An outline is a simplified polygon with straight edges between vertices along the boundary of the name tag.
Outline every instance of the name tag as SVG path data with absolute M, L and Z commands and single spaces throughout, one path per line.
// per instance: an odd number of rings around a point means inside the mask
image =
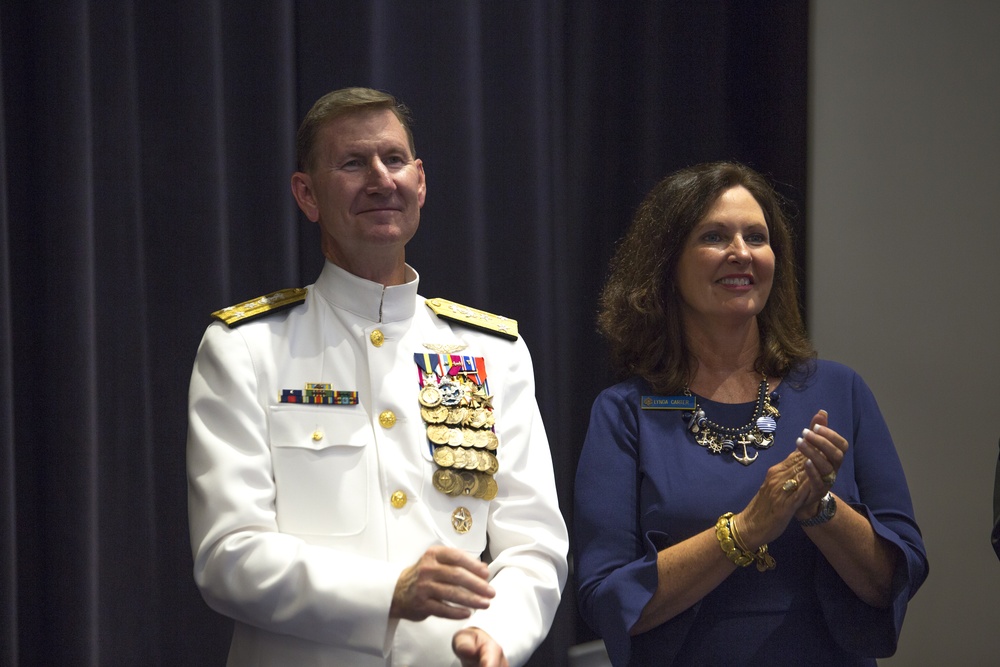
M 696 400 L 694 396 L 641 396 L 641 408 L 645 410 L 693 410 L 696 404 Z

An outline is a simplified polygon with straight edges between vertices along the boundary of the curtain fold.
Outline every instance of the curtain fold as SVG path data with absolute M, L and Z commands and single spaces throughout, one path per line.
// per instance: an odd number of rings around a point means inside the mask
M 593 397 L 616 375 L 594 330 L 596 300 L 614 245 L 646 190 L 670 170 L 706 159 L 739 158 L 773 177 L 798 210 L 804 210 L 807 2 L 606 3 L 601 1 L 320 3 L 268 0 L 253 3 L 183 0 L 167 3 L 65 0 L 56 6 L 8 0 L 0 12 L 0 664 L 149 665 L 215 665 L 224 663 L 232 623 L 206 608 L 193 584 L 187 531 L 184 459 L 187 384 L 197 344 L 213 310 L 275 289 L 312 283 L 322 264 L 317 231 L 298 212 L 289 191 L 297 123 L 315 99 L 333 88 L 363 84 L 392 91 L 414 110 L 417 151 L 427 169 L 428 200 L 407 258 L 422 275 L 421 291 L 516 318 L 533 354 L 540 403 L 553 451 L 561 506 L 571 521 L 573 475 Z M 577 619 L 571 581 L 553 631 L 530 664 L 565 665 L 568 646 L 594 636 Z

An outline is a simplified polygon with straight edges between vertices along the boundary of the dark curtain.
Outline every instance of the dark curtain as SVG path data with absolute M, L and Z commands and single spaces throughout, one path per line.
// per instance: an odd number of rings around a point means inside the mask
M 517 318 L 534 356 L 541 407 L 551 441 L 562 508 L 572 522 L 572 481 L 592 399 L 616 377 L 594 328 L 595 303 L 613 247 L 642 196 L 665 173 L 693 162 L 724 158 L 741 159 L 769 175 L 800 212 L 805 198 L 807 3 L 798 1 L 600 2 L 596 0 L 300 2 L 290 0 L 137 2 L 4 0 L 0 7 L 0 545 L 0 665 L 223 665 L 231 624 L 205 607 L 193 585 L 186 525 L 185 437 L 187 385 L 194 354 L 211 310 L 273 290 L 312 283 L 322 264 L 317 232 L 297 213 L 288 186 L 296 124 L 318 95 L 349 84 L 389 89 L 411 106 L 428 180 L 428 200 L 407 259 L 422 275 L 421 291 Z M 531 664 L 564 666 L 568 646 L 594 638 L 577 618 L 572 582 L 551 634 Z M 800 256 L 805 221 L 798 215 Z

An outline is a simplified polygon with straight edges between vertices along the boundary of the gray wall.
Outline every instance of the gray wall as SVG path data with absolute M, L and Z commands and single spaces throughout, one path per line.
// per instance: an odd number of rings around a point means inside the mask
M 879 400 L 904 465 L 930 558 L 930 577 L 911 604 L 897 654 L 882 665 L 996 664 L 1000 649 L 1000 563 L 990 547 L 992 489 L 1000 428 L 1000 49 L 995 31 L 1000 23 L 1000 2 L 967 0 L 813 0 L 812 15 L 809 211 L 809 328 L 821 356 L 850 364 L 866 378 Z

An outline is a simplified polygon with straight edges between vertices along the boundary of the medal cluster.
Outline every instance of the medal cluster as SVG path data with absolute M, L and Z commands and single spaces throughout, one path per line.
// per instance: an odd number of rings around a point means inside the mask
M 446 355 L 418 355 L 417 362 L 421 369 L 421 388 L 418 395 L 422 416 L 437 468 L 433 475 L 433 484 L 438 491 L 453 496 L 470 496 L 490 501 L 497 496 L 498 487 L 493 475 L 500 469 L 496 455 L 499 444 L 495 431 L 492 399 L 487 390 L 484 359 Z

